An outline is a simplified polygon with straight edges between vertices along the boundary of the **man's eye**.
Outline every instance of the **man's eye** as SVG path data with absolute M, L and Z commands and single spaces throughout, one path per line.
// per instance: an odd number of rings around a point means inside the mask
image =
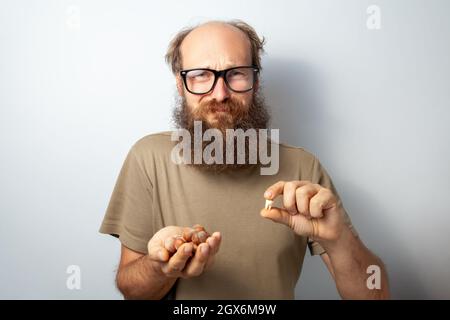
M 246 77 L 246 73 L 245 73 L 241 71 L 235 70 L 236 71 L 232 71 L 230 74 L 230 77 L 239 78 Z
M 197 72 L 192 72 L 189 74 L 189 78 L 197 80 L 201 80 L 206 79 L 211 75 L 207 72 L 205 71 L 195 71 Z

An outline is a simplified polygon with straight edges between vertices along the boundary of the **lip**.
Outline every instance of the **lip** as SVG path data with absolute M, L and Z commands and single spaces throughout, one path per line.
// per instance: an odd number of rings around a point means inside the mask
M 217 113 L 221 112 L 224 113 L 228 113 L 228 109 L 225 107 L 217 107 L 213 109 L 213 112 L 219 112 Z

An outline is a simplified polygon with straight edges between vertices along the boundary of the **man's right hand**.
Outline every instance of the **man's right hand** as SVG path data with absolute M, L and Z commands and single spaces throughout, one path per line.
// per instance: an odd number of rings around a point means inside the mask
M 215 232 L 210 236 L 201 226 L 197 225 L 192 228 L 187 227 L 169 226 L 158 231 L 150 240 L 148 244 L 148 254 L 155 272 L 169 278 L 179 278 L 177 277 L 188 278 L 198 276 L 211 266 L 214 260 L 214 256 L 219 250 L 221 239 L 221 233 Z

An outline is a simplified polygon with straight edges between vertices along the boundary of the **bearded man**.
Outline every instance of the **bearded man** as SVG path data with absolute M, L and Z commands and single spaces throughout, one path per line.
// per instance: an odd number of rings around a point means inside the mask
M 278 166 L 276 174 L 261 175 L 261 163 L 251 162 L 248 154 L 257 151 L 254 144 L 245 142 L 246 161 L 240 163 L 193 161 L 189 163 L 175 163 L 171 157 L 176 143 L 173 139 L 173 131 L 147 135 L 132 146 L 118 177 L 100 232 L 117 236 L 121 243 L 121 258 L 116 278 L 117 286 L 126 299 L 293 299 L 295 286 L 299 278 L 306 249 L 313 255 L 320 255 L 331 274 L 343 299 L 373 299 L 390 297 L 387 276 L 382 261 L 365 246 L 353 226 L 328 173 L 315 156 L 302 148 L 287 145 L 268 139 L 268 144 L 276 144 Z M 179 98 L 174 113 L 174 120 L 177 127 L 195 136 L 195 124 L 201 124 L 201 135 L 211 129 L 223 134 L 223 142 L 216 152 L 235 152 L 232 158 L 236 160 L 239 139 L 233 139 L 230 149 L 225 148 L 226 131 L 231 129 L 244 131 L 268 129 L 269 113 L 260 89 L 261 55 L 264 43 L 252 27 L 241 21 L 211 21 L 200 25 L 180 31 L 170 43 L 166 58 L 175 77 Z M 368 269 L 378 272 L 378 286 L 368 286 Z M 208 147 L 202 139 L 200 154 Z M 189 143 L 195 148 L 197 141 L 193 138 Z M 215 140 L 221 140 L 220 134 L 215 136 Z

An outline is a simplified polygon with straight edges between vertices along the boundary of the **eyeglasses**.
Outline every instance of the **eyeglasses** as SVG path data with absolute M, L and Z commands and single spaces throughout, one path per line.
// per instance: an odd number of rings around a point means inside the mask
M 240 66 L 218 71 L 205 68 L 201 68 L 185 70 L 180 71 L 180 74 L 183 80 L 185 86 L 188 92 L 199 95 L 208 93 L 213 90 L 217 82 L 218 78 L 222 77 L 227 87 L 234 92 L 241 93 L 249 91 L 252 89 L 257 79 L 257 75 L 259 72 L 259 68 L 252 66 Z

